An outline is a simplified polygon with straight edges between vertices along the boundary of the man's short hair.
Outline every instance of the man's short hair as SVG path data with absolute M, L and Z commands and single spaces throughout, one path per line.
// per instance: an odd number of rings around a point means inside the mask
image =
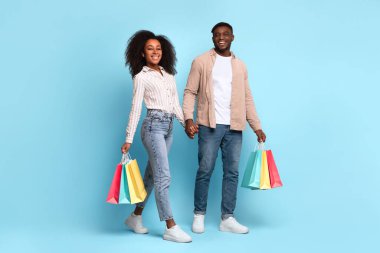
M 221 22 L 217 23 L 212 29 L 211 32 L 214 33 L 215 29 L 219 27 L 224 26 L 228 27 L 231 31 L 233 34 L 233 29 L 231 25 L 225 22 Z

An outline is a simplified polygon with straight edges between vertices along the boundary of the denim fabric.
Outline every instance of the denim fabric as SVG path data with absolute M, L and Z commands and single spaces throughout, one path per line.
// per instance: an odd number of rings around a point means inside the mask
M 144 146 L 147 151 L 149 159 L 145 172 L 143 181 L 148 194 L 144 202 L 137 204 L 140 207 L 144 207 L 154 186 L 155 192 L 155 198 L 160 220 L 162 221 L 172 219 L 173 217 L 169 201 L 169 188 L 171 179 L 169 166 L 168 155 L 172 142 L 172 133 L 174 114 L 170 114 L 159 110 L 148 110 L 147 116 L 144 120 L 142 125 L 141 136 Z
M 199 148 L 198 153 L 198 158 L 199 166 L 196 177 L 194 196 L 194 213 L 199 214 L 206 214 L 208 192 L 210 179 L 214 169 L 219 148 L 221 148 L 222 154 L 223 169 L 222 200 L 221 206 L 222 220 L 233 216 L 234 211 L 236 204 L 236 198 L 238 182 L 238 171 L 242 142 L 242 132 L 231 130 L 229 125 L 223 125 L 217 124 L 215 129 L 199 125 L 198 144 Z

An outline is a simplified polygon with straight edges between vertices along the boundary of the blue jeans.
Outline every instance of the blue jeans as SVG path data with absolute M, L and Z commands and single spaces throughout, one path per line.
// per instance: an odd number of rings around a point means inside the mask
M 219 147 L 222 151 L 223 171 L 222 196 L 221 210 L 223 220 L 233 216 L 234 211 L 236 204 L 236 198 L 238 183 L 238 171 L 242 142 L 242 132 L 231 130 L 229 125 L 223 125 L 217 124 L 215 129 L 199 125 L 198 142 L 199 149 L 198 152 L 198 158 L 199 166 L 196 177 L 194 200 L 194 214 L 206 214 L 208 192 L 210 179 L 215 166 L 215 162 L 218 155 Z
M 146 168 L 143 181 L 148 194 L 144 202 L 137 204 L 137 206 L 143 208 L 146 204 L 153 188 L 155 189 L 155 198 L 160 220 L 162 221 L 172 219 L 173 217 L 169 201 L 169 188 L 171 179 L 169 166 L 168 155 L 172 142 L 172 134 L 174 115 L 158 110 L 148 110 L 147 116 L 144 120 L 142 126 L 141 135 L 142 141 L 147 152 L 149 159 Z

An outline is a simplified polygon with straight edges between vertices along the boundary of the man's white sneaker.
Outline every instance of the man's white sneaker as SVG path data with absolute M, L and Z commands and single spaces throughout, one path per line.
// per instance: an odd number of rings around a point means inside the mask
M 166 229 L 164 234 L 162 239 L 175 242 L 185 243 L 193 241 L 192 240 L 192 238 L 177 225 L 176 225 L 168 229 Z
M 201 214 L 194 214 L 194 218 L 192 226 L 192 231 L 195 233 L 203 233 L 205 230 L 204 225 L 204 221 L 205 215 Z
M 142 217 L 141 215 L 136 215 L 133 213 L 124 221 L 125 225 L 126 225 L 136 233 L 140 234 L 144 234 L 148 233 L 148 229 L 143 226 Z
M 221 221 L 219 228 L 220 231 L 227 232 L 237 233 L 241 234 L 245 234 L 249 232 L 249 231 L 248 227 L 244 226 L 237 222 L 235 218 L 234 217 L 230 217 L 226 219 Z

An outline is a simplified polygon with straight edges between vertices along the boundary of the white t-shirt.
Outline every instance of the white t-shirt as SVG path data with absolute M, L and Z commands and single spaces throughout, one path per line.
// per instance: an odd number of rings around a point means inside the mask
M 213 67 L 212 73 L 214 93 L 215 114 L 216 118 L 216 124 L 230 125 L 230 119 L 231 97 L 232 73 L 232 68 L 231 61 L 232 57 L 224 57 L 217 54 L 216 57 L 215 63 Z

